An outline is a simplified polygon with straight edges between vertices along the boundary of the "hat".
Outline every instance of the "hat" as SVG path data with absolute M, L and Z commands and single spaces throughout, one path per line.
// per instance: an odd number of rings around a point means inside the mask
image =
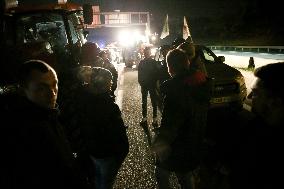
M 82 46 L 81 55 L 81 62 L 87 62 L 92 61 L 98 58 L 96 57 L 99 55 L 100 49 L 97 43 L 88 42 L 86 43 Z

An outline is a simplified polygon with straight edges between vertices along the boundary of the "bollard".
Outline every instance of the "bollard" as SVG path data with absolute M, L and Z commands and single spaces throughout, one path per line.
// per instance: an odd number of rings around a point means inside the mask
M 253 70 L 254 70 L 255 66 L 254 62 L 254 58 L 252 57 L 250 57 L 248 67 L 248 69 Z

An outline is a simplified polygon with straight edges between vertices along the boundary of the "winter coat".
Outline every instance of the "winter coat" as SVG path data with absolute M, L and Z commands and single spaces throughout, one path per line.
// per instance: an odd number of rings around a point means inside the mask
M 112 75 L 112 80 L 113 82 L 112 89 L 113 93 L 115 91 L 117 87 L 118 73 L 114 65 L 107 59 L 108 60 L 104 60 L 103 68 L 104 68 L 110 71 Z
M 150 58 L 146 58 L 142 60 L 141 60 L 138 66 L 138 81 L 142 88 L 143 87 L 149 88 L 156 87 L 158 78 L 159 76 L 159 71 L 157 62 L 154 59 Z
M 274 189 L 283 187 L 283 174 L 280 173 L 283 169 L 283 155 L 282 151 L 283 147 L 283 129 L 284 123 L 274 126 L 269 125 L 261 118 L 256 116 L 256 117 L 248 122 L 248 124 L 242 125 L 239 134 L 238 142 L 234 149 L 233 165 L 231 166 L 232 188 L 257 189 L 262 189 L 269 188 Z
M 165 156 L 158 162 L 159 166 L 171 171 L 186 172 L 196 168 L 201 160 L 202 152 L 202 144 L 204 140 L 208 105 L 209 105 L 210 93 L 210 84 L 207 80 L 204 74 L 197 72 L 178 76 L 166 81 L 162 87 L 162 90 L 165 96 L 163 113 L 162 117 L 161 126 L 157 137 L 154 143 L 154 146 L 167 146 L 168 151 Z
M 39 107 L 23 97 L 16 94 L 10 94 L 6 96 L 1 96 L 0 102 L 3 114 L 1 114 L 1 134 L 0 138 L 1 152 L 0 171 L 1 173 L 0 188 L 6 189 L 7 188 L 12 189 L 25 188 L 36 189 L 40 188 L 44 189 L 57 188 L 82 188 L 81 181 L 75 169 L 73 156 L 71 152 L 70 147 L 64 133 L 63 129 L 57 120 L 58 113 L 59 113 L 58 109 L 54 109 L 50 110 Z
M 77 101 L 79 102 L 76 109 L 78 113 L 77 118 L 77 123 L 80 127 L 82 137 L 83 141 L 83 145 L 87 152 L 89 154 L 96 158 L 116 157 L 124 159 L 128 153 L 129 149 L 128 139 L 126 133 L 126 128 L 123 121 L 119 107 L 115 103 L 112 97 L 108 93 L 94 95 L 87 90 L 82 88 L 77 94 Z

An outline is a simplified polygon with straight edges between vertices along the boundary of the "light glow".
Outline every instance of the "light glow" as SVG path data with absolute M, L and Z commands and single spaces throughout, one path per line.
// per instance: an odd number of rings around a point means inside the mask
M 143 35 L 136 30 L 137 31 L 133 31 L 125 30 L 120 32 L 118 37 L 119 41 L 119 43 L 123 46 L 130 46 L 141 41 L 144 42 L 146 42 L 146 36 Z

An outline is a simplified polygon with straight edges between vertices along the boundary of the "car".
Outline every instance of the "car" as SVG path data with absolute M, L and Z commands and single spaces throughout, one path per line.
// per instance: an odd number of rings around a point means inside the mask
M 217 108 L 229 108 L 233 110 L 240 110 L 243 106 L 244 101 L 247 95 L 247 90 L 244 77 L 240 71 L 224 63 L 226 58 L 223 56 L 218 56 L 209 48 L 203 45 L 199 45 L 195 44 L 195 54 L 200 55 L 201 60 L 205 65 L 208 76 L 212 81 L 212 85 L 210 101 L 210 109 Z M 157 51 L 155 58 L 156 61 L 161 61 L 161 55 L 159 51 Z

